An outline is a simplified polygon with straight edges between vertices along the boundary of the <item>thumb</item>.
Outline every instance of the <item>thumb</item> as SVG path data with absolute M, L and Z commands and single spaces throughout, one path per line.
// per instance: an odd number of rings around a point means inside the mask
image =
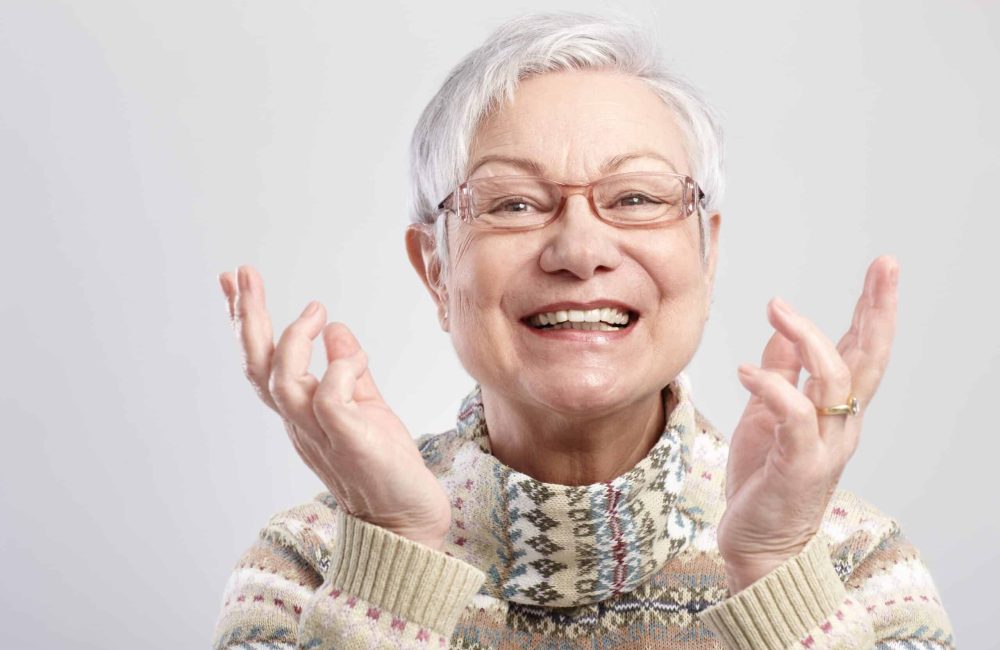
M 792 385 L 797 387 L 802 366 L 800 357 L 795 344 L 781 333 L 776 331 L 766 345 L 762 355 L 761 368 L 776 372 Z
M 327 362 L 331 363 L 335 360 L 351 356 L 361 349 L 360 344 L 348 327 L 344 323 L 336 322 L 331 322 L 323 329 L 323 338 L 327 355 Z
M 358 340 L 344 323 L 332 322 L 325 327 L 322 332 L 328 363 L 353 356 L 360 352 L 367 358 Z M 357 400 L 364 401 L 375 399 L 384 401 L 372 377 L 366 360 L 363 373 L 357 377 Z

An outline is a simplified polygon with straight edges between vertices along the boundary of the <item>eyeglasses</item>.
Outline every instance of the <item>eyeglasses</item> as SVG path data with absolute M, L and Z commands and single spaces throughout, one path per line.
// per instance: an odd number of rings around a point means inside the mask
M 520 231 L 542 228 L 562 214 L 568 195 L 585 193 L 593 211 L 602 221 L 618 227 L 649 227 L 683 219 L 698 211 L 705 196 L 693 178 L 673 173 L 632 172 L 607 176 L 587 185 L 562 183 L 535 176 L 503 176 L 479 178 L 466 181 L 438 205 L 438 211 L 453 211 L 466 223 L 480 229 Z

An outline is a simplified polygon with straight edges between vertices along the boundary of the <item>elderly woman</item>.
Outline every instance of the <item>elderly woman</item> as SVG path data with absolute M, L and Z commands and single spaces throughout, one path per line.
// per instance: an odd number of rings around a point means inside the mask
M 274 344 L 260 276 L 249 266 L 219 277 L 245 353 L 245 373 L 264 402 L 281 416 L 296 451 L 328 489 L 312 501 L 273 516 L 236 567 L 227 586 L 214 638 L 215 648 L 519 648 L 536 647 L 793 648 L 954 647 L 949 621 L 925 565 L 896 522 L 836 484 L 857 445 L 864 413 L 886 368 L 895 327 L 898 266 L 890 256 L 872 263 L 849 330 L 836 345 L 805 317 L 775 298 L 766 312 L 774 331 L 759 365 L 738 368 L 751 399 L 729 442 L 695 408 L 683 372 L 698 347 L 710 306 L 720 233 L 721 135 L 714 113 L 691 87 L 664 69 L 652 40 L 633 25 L 576 14 L 544 14 L 518 18 L 502 26 L 453 70 L 418 122 L 412 142 L 413 220 L 405 235 L 409 259 L 430 293 L 462 363 L 477 383 L 462 404 L 454 430 L 416 439 L 382 399 L 355 336 L 314 301 Z M 321 334 L 329 364 L 321 380 L 309 374 L 310 349 Z

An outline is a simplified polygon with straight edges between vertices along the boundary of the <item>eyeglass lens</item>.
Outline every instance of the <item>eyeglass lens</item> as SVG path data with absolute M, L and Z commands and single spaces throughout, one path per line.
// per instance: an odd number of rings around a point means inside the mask
M 464 207 L 476 223 L 497 228 L 520 228 L 543 224 L 552 219 L 559 207 L 562 196 L 561 186 L 541 178 L 508 176 L 475 179 L 467 183 L 463 199 Z M 682 177 L 663 174 L 626 174 L 607 177 L 594 185 L 594 203 L 601 217 L 609 221 L 625 224 L 638 224 L 679 219 L 685 217 L 686 184 Z

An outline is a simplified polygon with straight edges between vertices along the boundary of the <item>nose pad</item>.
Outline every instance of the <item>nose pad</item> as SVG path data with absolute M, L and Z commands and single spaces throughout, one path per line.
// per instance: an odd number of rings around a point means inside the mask
M 597 216 L 593 211 L 591 207 L 586 188 L 578 188 L 573 191 L 567 191 L 565 194 L 563 209 L 564 212 L 570 208 L 571 202 L 579 205 L 579 209 L 585 210 L 591 213 L 595 217 Z M 581 197 L 574 201 L 574 197 L 578 197 L 577 196 Z
M 565 220 L 569 213 L 574 212 L 579 212 L 584 211 L 588 213 L 592 212 L 590 208 L 589 202 L 585 193 L 580 191 L 567 193 L 563 200 L 560 213 L 557 217 L 557 221 Z M 591 217 L 597 216 L 590 214 Z
M 617 243 L 615 228 L 601 220 L 594 211 L 585 190 L 568 193 L 556 223 L 551 226 L 551 235 L 540 258 L 540 267 L 551 274 L 566 270 L 581 279 L 590 278 L 601 269 L 611 270 L 621 265 L 622 255 Z

